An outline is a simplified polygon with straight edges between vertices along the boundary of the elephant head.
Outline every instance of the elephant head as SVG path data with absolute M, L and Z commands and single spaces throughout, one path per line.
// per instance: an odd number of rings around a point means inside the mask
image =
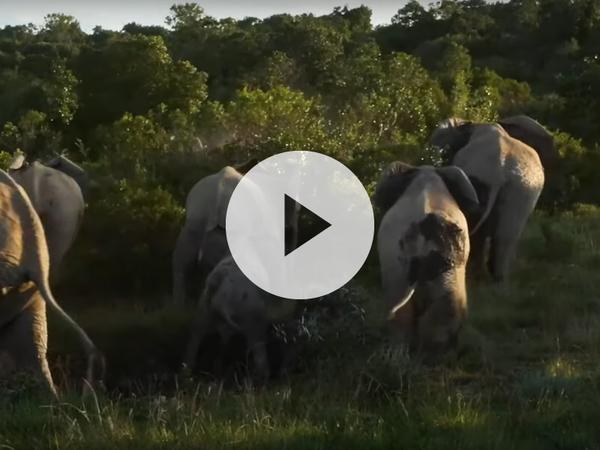
M 84 199 L 87 200 L 87 196 L 89 189 L 89 179 L 87 173 L 78 165 L 63 155 L 60 155 L 44 163 L 46 166 L 60 171 L 68 175 L 76 181 L 80 188 Z
M 523 142 L 535 150 L 539 156 L 544 169 L 548 170 L 554 168 L 559 161 L 560 155 L 555 147 L 553 135 L 537 121 L 525 115 L 518 115 L 502 119 L 498 122 L 510 136 Z
M 432 133 L 429 144 L 440 149 L 445 164 L 450 164 L 455 154 L 469 142 L 473 131 L 473 123 L 457 117 L 453 117 L 445 120 L 439 123 L 437 129 Z
M 377 235 L 377 247 L 380 263 L 384 301 L 392 331 L 412 350 L 417 350 L 429 361 L 434 362 L 447 351 L 455 348 L 456 336 L 465 317 L 467 300 L 465 285 L 465 269 L 469 252 L 468 224 L 461 208 L 475 208 L 478 204 L 476 192 L 464 172 L 456 166 L 437 168 L 430 166 L 413 167 L 400 163 L 393 163 L 385 172 L 377 187 L 374 202 L 382 208 L 388 208 L 381 221 Z
M 480 206 L 476 191 L 463 170 L 455 166 L 448 166 L 440 168 L 434 168 L 430 166 L 415 167 L 398 161 L 391 164 L 384 172 L 376 188 L 374 199 L 374 203 L 384 212 L 390 208 L 404 192 L 406 189 L 419 174 L 427 170 L 434 170 L 437 175 L 443 180 L 448 190 L 455 200 L 461 210 L 468 212 L 474 212 L 479 210 Z

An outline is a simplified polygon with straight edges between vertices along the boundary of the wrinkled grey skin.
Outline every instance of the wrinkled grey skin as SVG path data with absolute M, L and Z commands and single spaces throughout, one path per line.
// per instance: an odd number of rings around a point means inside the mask
M 467 295 L 465 281 L 465 271 L 470 248 L 467 222 L 459 205 L 469 209 L 478 205 L 476 192 L 466 176 L 459 168 L 453 166 L 435 169 L 429 166 L 413 167 L 397 162 L 389 166 L 379 181 L 374 198 L 375 203 L 384 213 L 377 235 L 377 246 L 380 263 L 386 311 L 393 332 L 400 342 L 424 357 L 425 361 L 434 362 L 456 346 L 457 336 L 467 312 Z
M 24 188 L 41 220 L 46 236 L 50 258 L 51 278 L 55 279 L 59 271 L 63 258 L 74 242 L 82 222 L 85 206 L 83 195 L 79 186 L 73 178 L 58 170 L 42 164 L 36 161 L 27 165 L 24 161 L 19 165 L 16 160 L 11 167 L 10 174 L 16 182 Z M 67 161 L 65 157 L 59 157 Z
M 240 333 L 246 338 L 249 351 L 252 356 L 257 378 L 261 381 L 266 381 L 270 375 L 270 371 L 267 352 L 267 337 L 269 326 L 274 323 L 289 320 L 297 309 L 298 302 L 275 297 L 257 288 L 239 269 L 232 257 L 227 257 L 218 264 L 207 278 L 204 290 L 198 304 L 184 361 L 185 365 L 189 370 L 193 369 L 200 345 L 205 337 L 214 332 L 219 334 L 223 347 L 235 333 Z
M 519 239 L 529 217 L 534 209 L 544 185 L 544 170 L 539 156 L 542 152 L 531 147 L 523 141 L 513 137 L 499 124 L 474 124 L 455 117 L 442 122 L 432 135 L 430 143 L 444 150 L 451 163 L 463 169 L 477 190 L 482 208 L 478 215 L 467 212 L 472 240 L 471 265 L 474 273 L 481 272 L 485 267 L 487 258 L 489 271 L 496 281 L 506 280 Z M 527 138 L 527 129 L 523 127 L 520 131 L 522 140 Z M 530 135 L 538 135 L 541 128 L 536 128 Z M 490 243 L 489 257 L 486 250 L 488 239 Z M 536 141 L 531 137 L 530 142 Z
M 78 185 L 85 201 L 88 199 L 89 187 L 89 178 L 84 169 L 63 155 L 60 155 L 46 162 L 44 165 L 59 171 L 74 179 Z
M 232 167 L 228 166 L 217 173 L 208 176 L 199 181 L 191 190 L 186 199 L 186 218 L 177 240 L 172 260 L 173 278 L 173 303 L 178 306 L 183 306 L 188 298 L 188 287 L 198 265 L 202 261 L 210 234 L 214 232 L 224 233 L 227 207 L 233 192 L 243 175 Z M 223 247 L 218 245 L 216 250 L 211 252 L 211 257 L 216 263 L 228 254 L 228 250 L 221 255 L 218 249 Z
M 17 288 L 11 290 L 5 295 L 0 296 L 0 379 L 7 379 L 19 373 L 28 373 L 40 380 L 53 395 L 57 395 L 47 360 L 47 345 L 48 339 L 46 313 L 46 305 L 38 290 L 33 283 L 26 283 Z
M 49 258 L 45 235 L 41 222 L 27 194 L 6 172 L 0 170 L 0 286 L 3 294 L 0 298 L 0 324 L 5 325 L 19 318 L 20 313 L 26 310 L 30 299 L 28 295 L 11 296 L 12 291 L 21 289 L 24 284 L 32 281 L 37 288 L 41 297 L 77 334 L 84 348 L 87 359 L 87 379 L 93 384 L 96 365 L 100 366 L 102 376 L 104 369 L 104 361 L 102 356 L 86 333 L 57 303 L 50 289 L 49 282 Z M 27 321 L 23 319 L 23 326 L 27 327 Z M 14 332 L 28 333 L 18 330 Z M 42 342 L 39 347 L 46 346 Z M 38 337 L 44 333 L 37 333 Z
M 537 152 L 545 171 L 548 172 L 556 168 L 560 158 L 559 153 L 555 146 L 553 135 L 543 126 L 531 117 L 524 115 L 519 115 L 501 119 L 498 122 L 510 136 L 523 142 L 531 147 Z
M 208 273 L 225 257 L 229 255 L 229 250 L 226 244 L 225 233 L 225 222 L 227 209 L 232 193 L 243 176 L 240 171 L 246 171 L 257 162 L 253 161 L 237 168 L 227 166 L 217 173 L 208 176 L 199 181 L 191 190 L 186 200 L 186 218 L 177 240 L 172 260 L 173 280 L 173 304 L 180 307 L 184 305 L 190 298 L 190 293 L 193 282 L 197 281 L 196 272 L 199 267 L 202 272 Z M 297 211 L 293 211 L 288 217 L 288 222 L 285 226 L 291 227 L 292 248 L 295 248 L 297 240 Z

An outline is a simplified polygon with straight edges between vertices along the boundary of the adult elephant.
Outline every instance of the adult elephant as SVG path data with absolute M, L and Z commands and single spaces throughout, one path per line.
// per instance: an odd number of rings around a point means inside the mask
M 85 201 L 87 201 L 89 190 L 89 177 L 84 169 L 63 155 L 59 155 L 44 163 L 45 166 L 59 171 L 67 175 L 77 182 Z
M 177 239 L 172 261 L 173 279 L 173 300 L 175 305 L 183 306 L 187 300 L 193 275 L 198 265 L 206 255 L 207 245 L 212 249 L 209 253 L 212 260 L 216 263 L 228 254 L 228 249 L 225 238 L 225 223 L 227 207 L 232 194 L 243 175 L 233 167 L 227 166 L 218 172 L 202 179 L 196 183 L 189 193 L 186 200 L 186 215 L 185 222 Z M 213 247 L 214 242 L 218 244 Z
M 72 245 L 75 239 L 81 224 L 85 207 L 84 197 L 80 185 L 76 180 L 59 169 L 67 167 L 73 170 L 76 165 L 62 156 L 55 158 L 52 163 L 55 168 L 47 166 L 37 161 L 27 164 L 22 156 L 16 158 L 11 166 L 10 174 L 15 181 L 24 188 L 41 220 L 46 236 L 50 260 L 51 275 L 53 279 L 59 269 L 65 255 Z M 79 182 L 84 182 L 81 176 Z
M 225 223 L 228 204 L 233 192 L 245 173 L 257 164 L 257 160 L 252 160 L 239 167 L 226 166 L 218 172 L 201 179 L 190 191 L 186 200 L 186 215 L 185 222 L 177 239 L 172 261 L 173 281 L 173 303 L 177 306 L 183 306 L 194 291 L 195 273 L 199 268 L 207 275 L 221 260 L 230 254 L 225 235 Z M 288 221 L 286 225 L 289 229 L 287 234 L 291 248 L 295 248 L 297 240 L 297 213 L 295 209 L 292 214 L 286 214 Z M 296 208 L 297 204 L 290 207 Z
M 0 298 L 0 330 L 19 319 L 24 329 L 18 327 L 9 334 L 17 336 L 16 342 L 21 343 L 23 339 L 29 339 L 40 349 L 39 356 L 45 347 L 45 334 L 43 309 L 31 305 L 33 292 L 27 288 L 23 291 L 23 285 L 32 282 L 39 293 L 39 297 L 57 313 L 77 334 L 82 343 L 87 359 L 87 379 L 93 383 L 95 369 L 100 363 L 102 373 L 104 368 L 103 357 L 87 334 L 57 303 L 50 289 L 49 282 L 49 257 L 44 230 L 39 218 L 27 194 L 6 172 L 0 170 L 0 287 L 2 291 Z M 36 322 L 37 336 L 28 333 L 31 321 Z M 3 342 L 15 342 L 15 338 L 2 334 Z M 1 357 L 5 360 L 10 357 L 11 352 L 4 350 Z M 32 318 L 28 321 L 23 319 L 23 313 Z M 14 364 L 18 370 L 17 358 L 13 356 Z
M 472 251 L 471 264 L 475 272 L 480 271 L 488 259 L 488 268 L 495 281 L 501 281 L 506 279 L 520 237 L 530 215 L 534 209 L 543 188 L 545 177 L 542 159 L 552 165 L 555 152 L 551 134 L 532 119 L 522 116 L 501 120 L 504 125 L 489 123 L 474 123 L 455 118 L 448 119 L 442 122 L 432 135 L 430 143 L 442 149 L 447 162 L 463 169 L 477 190 L 482 207 L 478 214 L 467 214 L 471 231 Z M 489 255 L 484 251 L 489 238 Z M 539 146 L 533 149 L 528 143 Z
M 393 330 L 403 343 L 419 353 L 428 361 L 433 362 L 456 345 L 458 333 L 467 311 L 467 294 L 465 282 L 465 271 L 470 248 L 467 220 L 460 209 L 470 210 L 479 206 L 475 190 L 462 170 L 452 166 L 436 169 L 429 166 L 413 167 L 397 161 L 387 168 L 376 188 L 374 202 L 384 213 L 377 235 L 377 244 L 386 309 Z

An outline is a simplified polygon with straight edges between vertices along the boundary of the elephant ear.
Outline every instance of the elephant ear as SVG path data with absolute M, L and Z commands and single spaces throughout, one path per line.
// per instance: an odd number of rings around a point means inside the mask
M 545 169 L 551 168 L 557 164 L 560 156 L 555 147 L 553 135 L 543 126 L 538 122 L 530 117 L 525 115 L 519 115 L 502 119 L 498 122 L 510 136 L 523 142 L 535 150 L 538 154 Z
M 430 137 L 429 144 L 440 149 L 444 164 L 451 164 L 454 157 L 459 150 L 466 146 L 470 139 L 474 130 L 474 125 L 471 121 L 467 121 L 461 118 L 453 117 L 440 122 L 435 130 Z
M 240 174 L 244 175 L 256 165 L 260 162 L 257 158 L 251 158 L 245 162 L 235 166 L 234 167 Z
M 437 168 L 436 172 L 443 180 L 451 194 L 463 212 L 470 213 L 475 213 L 479 211 L 480 205 L 476 191 L 471 182 L 463 170 L 456 166 L 446 166 L 448 167 Z
M 376 187 L 373 199 L 375 205 L 383 211 L 381 212 L 386 212 L 400 197 L 413 180 L 419 169 L 399 161 L 396 161 L 388 166 L 384 171 Z

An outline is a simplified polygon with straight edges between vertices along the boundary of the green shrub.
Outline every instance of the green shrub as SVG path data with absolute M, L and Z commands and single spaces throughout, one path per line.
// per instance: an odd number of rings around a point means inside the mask
M 159 289 L 164 292 L 170 283 L 171 254 L 184 214 L 183 208 L 176 202 L 171 194 L 162 188 L 136 184 L 125 180 L 119 180 L 96 188 L 91 197 L 82 229 L 73 253 L 70 257 L 70 285 L 78 290 L 91 289 L 95 292 L 117 292 L 122 294 L 143 293 L 151 293 Z

